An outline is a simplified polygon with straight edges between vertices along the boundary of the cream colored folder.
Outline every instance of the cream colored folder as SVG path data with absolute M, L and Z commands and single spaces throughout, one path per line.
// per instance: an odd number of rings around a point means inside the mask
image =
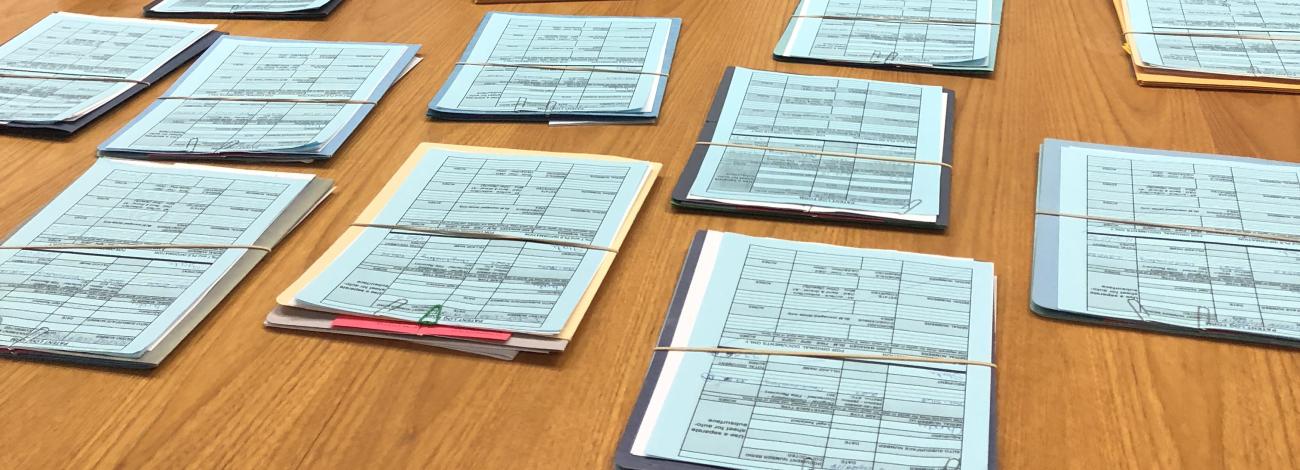
M 560 332 L 554 335 L 539 335 L 515 333 L 505 346 L 529 352 L 561 351 L 573 337 L 613 262 L 636 217 L 645 201 L 662 166 L 658 163 L 645 162 L 649 168 L 629 209 L 622 221 L 610 247 L 610 251 L 605 252 L 592 281 L 583 293 L 576 307 Z M 356 220 L 357 224 L 374 224 L 379 215 L 427 154 L 438 149 L 458 152 L 514 155 L 534 157 L 558 157 L 599 161 L 627 162 L 636 160 L 602 155 L 561 153 L 424 143 L 417 148 Z M 350 226 L 307 271 L 277 298 L 279 304 L 290 309 L 282 309 L 267 321 L 268 326 L 293 328 L 294 311 L 311 310 L 321 313 L 319 309 L 298 301 L 296 295 L 328 268 L 367 228 Z M 302 318 L 301 327 L 310 323 L 319 327 L 319 317 L 311 319 Z M 368 316 L 364 313 L 354 313 L 358 316 Z

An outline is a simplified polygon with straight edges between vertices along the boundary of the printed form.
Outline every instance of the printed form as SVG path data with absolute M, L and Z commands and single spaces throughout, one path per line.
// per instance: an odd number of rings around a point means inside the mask
M 120 18 L 108 18 L 60 12 L 47 17 L 0 47 L 0 106 L 0 121 L 51 122 L 75 120 L 135 86 L 214 29 L 214 25 L 203 25 Z M 78 80 L 46 78 L 24 78 L 28 76 L 78 78 Z M 110 79 L 103 81 L 79 80 L 84 78 Z
M 1059 278 L 1085 281 L 1060 283 L 1060 309 L 1114 318 L 1161 323 L 1191 328 L 1224 330 L 1300 339 L 1300 244 L 1239 235 L 1061 217 L 1059 246 L 1084 248 L 1059 251 Z M 1264 163 L 1074 147 L 1066 147 L 1061 155 L 1060 213 L 1291 237 L 1300 237 L 1300 167 Z
M 989 368 L 978 366 L 880 361 L 817 359 L 784 356 L 669 352 L 632 450 L 637 455 L 726 467 L 767 469 L 982 468 L 989 462 L 992 374 Z M 992 361 L 994 279 L 992 265 L 970 260 L 758 238 L 711 232 L 706 240 L 672 340 L 672 346 L 859 353 Z
M 1195 0 L 1125 0 L 1131 32 L 1126 39 L 1134 46 L 1142 63 L 1150 67 L 1244 76 L 1300 79 L 1300 0 L 1227 0 L 1210 2 Z
M 560 332 L 610 251 L 551 244 L 546 239 L 610 248 L 650 172 L 649 163 L 568 158 L 497 155 L 436 149 L 427 154 L 373 223 L 462 232 L 523 236 L 543 241 L 510 241 L 370 227 L 295 297 L 300 302 L 335 313 L 369 315 L 406 321 L 539 334 Z
M 247 250 L 243 249 L 77 249 L 49 250 L 0 250 L 0 343 L 7 347 L 26 347 L 137 356 L 150 349 Z M 311 175 L 290 175 L 101 159 L 3 244 L 7 246 L 78 244 L 194 244 L 253 245 L 311 180 Z
M 1000 11 L 1000 3 L 995 5 L 994 0 L 803 0 L 795 11 L 782 44 L 778 48 L 778 55 L 854 62 L 922 66 L 945 64 L 977 64 L 987 61 L 996 45 L 996 29 Z
M 314 153 L 335 141 L 335 137 L 351 130 L 407 66 L 418 47 L 398 44 L 321 42 L 224 37 L 214 44 L 168 93 L 107 142 L 100 151 L 113 152 L 206 153 L 233 152 Z
M 671 60 L 671 48 L 675 21 L 665 18 L 602 17 L 582 17 L 489 13 L 450 80 L 430 107 L 448 111 L 472 111 L 482 113 L 649 113 L 656 109 Z M 533 68 L 513 65 L 570 68 L 575 70 Z
M 949 95 L 942 88 L 863 80 L 785 74 L 736 68 L 712 142 L 723 144 L 738 144 L 762 147 L 768 150 L 711 145 L 688 196 L 693 199 L 800 209 L 810 212 L 847 212 L 931 221 L 939 217 L 943 166 L 903 163 L 869 159 L 790 152 L 770 149 L 793 149 L 817 152 L 831 152 L 943 163 Z
M 152 11 L 178 13 L 206 12 L 221 13 L 260 12 L 290 12 L 314 9 L 327 4 L 331 0 L 165 0 L 150 8 Z

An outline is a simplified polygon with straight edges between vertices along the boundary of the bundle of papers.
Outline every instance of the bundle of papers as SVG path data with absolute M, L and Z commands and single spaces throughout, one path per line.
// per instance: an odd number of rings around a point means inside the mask
M 1041 148 L 1031 302 L 1033 311 L 1048 317 L 1106 325 L 1296 347 L 1300 346 L 1300 213 L 1300 165 L 1249 158 L 1152 150 L 1049 140 Z
M 156 367 L 276 244 L 331 192 L 333 182 L 306 174 L 290 174 L 201 166 L 98 159 L 90 169 L 0 245 L 0 344 L 14 357 L 133 368 Z
M 133 19 L 99 17 L 60 12 L 52 14 L 17 36 L 0 46 L 0 130 L 40 135 L 65 136 L 70 135 L 149 86 L 203 51 L 223 33 L 214 31 L 215 26 Z
M 266 326 L 403 340 L 511 360 L 520 352 L 549 353 L 566 349 L 660 170 L 660 164 L 615 157 L 425 144 L 418 148 L 354 224 L 278 300 L 280 306 L 267 317 Z
M 1003 0 L 922 0 L 902 2 L 895 0 L 800 0 L 774 52 L 776 60 L 900 68 L 953 73 L 991 73 L 995 68 Z
M 681 23 L 680 19 L 660 18 L 564 16 L 491 12 L 485 16 L 478 30 L 442 88 L 429 105 L 428 117 L 448 120 L 539 121 L 557 124 L 584 123 L 651 123 L 658 118 L 667 84 Z
M 331 158 L 391 86 L 414 64 L 417 45 L 370 43 L 325 42 L 235 37 L 222 37 L 163 96 L 99 147 L 99 156 L 144 159 L 218 159 L 263 162 L 307 162 Z
M 992 264 L 956 258 L 785 241 L 709 231 L 698 234 L 687 257 L 643 387 L 616 452 L 616 467 L 624 470 L 714 469 L 718 468 L 790 470 L 856 468 L 994 469 L 993 412 L 993 346 L 995 281 Z
M 244 19 L 324 19 L 344 0 L 156 0 L 144 7 L 144 16 L 171 18 L 221 18 Z
M 1221 1 L 1185 0 L 1114 0 L 1137 79 L 1141 85 L 1289 92 L 1300 92 L 1300 0 L 1243 0 Z
M 951 184 L 951 153 L 954 93 L 939 87 L 831 77 L 808 76 L 731 68 L 725 74 L 699 140 L 673 193 L 673 203 L 680 207 L 759 214 L 944 229 L 948 225 Z

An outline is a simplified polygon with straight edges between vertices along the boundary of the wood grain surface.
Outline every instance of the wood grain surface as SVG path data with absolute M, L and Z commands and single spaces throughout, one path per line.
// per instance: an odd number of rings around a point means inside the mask
M 965 257 L 995 262 L 999 278 L 997 440 L 1001 469 L 1068 469 L 1295 468 L 1300 460 L 1300 352 L 1055 322 L 1033 316 L 1028 305 L 1037 147 L 1047 137 L 1190 151 L 1245 155 L 1300 162 L 1300 96 L 1138 87 L 1121 46 L 1119 29 L 1109 0 L 1009 0 L 1006 5 L 997 73 L 978 78 L 774 62 L 770 54 L 797 0 L 633 0 L 482 6 L 467 0 L 347 0 L 326 22 L 216 21 L 224 32 L 261 37 L 418 43 L 425 61 L 400 80 L 332 161 L 315 165 L 263 165 L 256 168 L 315 173 L 337 180 L 339 191 L 260 264 L 159 369 L 145 373 L 0 360 L 0 469 L 84 468 L 280 468 L 609 469 L 615 445 L 638 391 L 689 240 L 699 229 Z M 264 330 L 262 321 L 278 294 L 341 233 L 417 144 L 427 142 L 608 154 L 662 162 L 666 167 L 577 337 L 565 354 L 506 362 L 392 343 Z M 941 85 L 957 91 L 953 225 L 943 234 L 677 212 L 669 207 L 669 192 L 682 170 L 726 65 L 781 71 Z M 485 12 L 491 9 L 566 14 L 670 16 L 685 20 L 661 121 L 657 125 L 551 128 L 544 125 L 430 122 L 423 113 Z M 95 147 L 172 84 L 177 73 L 64 142 L 0 136 L 0 231 L 11 231 L 93 163 Z M 144 0 L 12 0 L 0 2 L 0 37 L 13 36 L 55 10 L 139 18 Z

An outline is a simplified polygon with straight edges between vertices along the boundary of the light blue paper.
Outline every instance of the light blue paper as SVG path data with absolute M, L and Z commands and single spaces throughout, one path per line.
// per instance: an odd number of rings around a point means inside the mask
M 214 26 L 122 18 L 99 17 L 60 12 L 49 16 L 0 46 L 0 73 L 18 75 L 88 77 L 134 80 L 143 80 L 213 30 Z M 73 120 L 95 109 L 135 86 L 134 82 L 67 80 L 0 77 L 0 121 L 53 122 Z
M 1189 0 L 1127 0 L 1129 31 L 1127 39 L 1144 65 L 1153 68 L 1255 77 L 1300 79 L 1300 0 L 1235 0 L 1212 2 Z
M 949 98 L 941 87 L 863 80 L 787 74 L 736 68 L 712 141 L 716 143 L 843 153 L 943 163 Z M 943 167 L 937 165 L 898 163 L 875 160 L 711 145 L 688 195 L 690 199 L 797 207 L 812 212 L 853 212 L 878 216 L 934 221 L 940 212 Z
M 930 0 L 901 2 L 897 0 L 800 0 L 774 53 L 777 57 L 785 57 L 868 64 L 892 65 L 974 72 L 990 72 L 994 69 L 1000 27 L 1002 0 Z
M 1034 303 L 1044 308 L 1111 319 L 1162 324 L 1192 329 L 1230 331 L 1300 340 L 1300 254 L 1300 244 L 1261 238 L 1039 214 L 1035 261 Z M 1039 211 L 1248 232 L 1282 236 L 1300 236 L 1300 166 L 1263 160 L 1050 141 L 1044 147 L 1044 168 L 1052 173 L 1040 176 L 1050 184 L 1040 187 Z
M 446 113 L 529 115 L 657 116 L 667 83 L 681 20 L 668 18 L 569 16 L 489 12 L 447 81 L 429 106 L 431 111 Z M 579 70 L 552 70 L 500 65 L 530 65 L 618 70 L 637 73 L 619 73 Z
M 331 0 L 165 0 L 151 7 L 151 11 L 174 13 L 270 13 L 302 11 L 319 8 Z
M 224 37 L 217 41 L 165 95 L 100 147 L 100 154 L 115 155 L 126 153 L 196 154 L 245 153 L 303 154 L 326 157 L 334 153 L 410 63 L 419 46 L 402 44 L 323 42 L 234 37 Z M 367 104 L 307 102 L 278 102 L 274 100 L 337 100 L 363 102 Z M 229 100 L 168 99 L 173 98 L 237 98 Z
M 357 313 L 409 321 L 532 333 L 556 333 L 562 329 L 609 252 L 542 243 L 452 237 L 368 227 L 345 252 L 295 297 L 297 301 L 339 313 Z M 463 152 L 436 148 L 426 155 L 373 223 L 468 232 L 514 235 L 607 247 L 611 245 L 648 175 L 648 163 Z M 431 313 L 435 306 L 442 306 L 438 314 Z
M 640 432 L 634 454 L 726 467 L 800 470 L 810 468 L 984 468 L 989 463 L 992 374 L 987 367 L 894 362 L 837 360 L 758 355 L 669 352 Z M 992 361 L 995 281 L 991 264 L 969 260 L 769 239 L 711 232 L 706 240 L 671 346 L 678 347 L 712 347 L 902 355 Z
M 248 250 L 237 249 L 78 249 L 52 251 L 0 250 L 0 343 L 12 347 L 139 357 L 160 339 Z M 311 175 L 277 175 L 268 173 L 101 159 L 3 243 L 7 246 L 70 244 L 198 244 L 253 245 L 311 180 Z

